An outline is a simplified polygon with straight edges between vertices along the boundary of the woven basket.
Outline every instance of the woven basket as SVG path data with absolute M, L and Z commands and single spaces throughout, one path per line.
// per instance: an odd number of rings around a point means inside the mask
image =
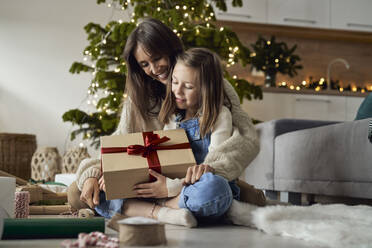
M 0 133 L 0 169 L 11 174 L 27 180 L 30 179 L 31 173 L 31 160 L 32 156 L 36 149 L 36 135 L 24 134 Z

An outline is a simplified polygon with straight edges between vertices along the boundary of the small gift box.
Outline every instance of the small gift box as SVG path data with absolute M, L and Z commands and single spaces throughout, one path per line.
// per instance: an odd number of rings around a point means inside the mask
M 106 189 L 106 197 L 108 200 L 122 198 L 132 198 L 137 196 L 133 190 L 134 185 L 141 183 L 148 182 L 153 180 L 148 173 L 149 168 L 154 170 L 169 178 L 183 178 L 186 174 L 188 167 L 196 164 L 195 159 L 193 154 L 185 132 L 182 128 L 175 130 L 170 130 L 149 132 L 137 133 L 123 135 L 101 136 L 101 163 Z

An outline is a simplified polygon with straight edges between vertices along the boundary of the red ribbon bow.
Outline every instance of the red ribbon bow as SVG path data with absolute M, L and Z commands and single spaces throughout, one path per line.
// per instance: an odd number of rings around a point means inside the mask
M 142 145 L 131 145 L 127 147 L 127 153 L 130 155 L 142 155 L 142 157 L 146 157 L 150 156 L 151 152 L 162 149 L 160 148 L 162 147 L 156 146 L 167 141 L 171 139 L 165 136 L 161 138 L 158 134 L 149 133 L 144 136 L 144 146 Z
M 165 136 L 161 138 L 158 134 L 154 134 L 153 132 L 143 132 L 142 135 L 143 135 L 144 145 L 130 145 L 127 147 L 101 147 L 101 154 L 114 153 L 122 153 L 126 152 L 130 155 L 140 155 L 147 158 L 149 168 L 161 174 L 161 166 L 159 160 L 158 155 L 156 151 L 161 150 L 185 149 L 190 148 L 190 143 L 184 143 L 172 145 L 164 146 L 159 146 L 159 144 L 166 142 L 171 139 Z M 150 181 L 154 181 L 157 179 L 150 175 Z

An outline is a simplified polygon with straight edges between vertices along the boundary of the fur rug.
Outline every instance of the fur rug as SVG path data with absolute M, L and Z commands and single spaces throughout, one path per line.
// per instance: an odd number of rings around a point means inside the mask
M 310 206 L 269 206 L 255 209 L 252 213 L 253 223 L 256 227 L 264 232 L 269 234 L 286 236 L 315 242 L 320 245 L 341 248 L 363 248 L 372 247 L 372 207 L 363 205 L 351 206 L 340 204 L 323 205 L 317 204 Z

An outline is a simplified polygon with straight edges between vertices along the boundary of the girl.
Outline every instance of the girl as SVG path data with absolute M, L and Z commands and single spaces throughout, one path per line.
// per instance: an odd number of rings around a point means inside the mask
M 177 61 L 172 74 L 172 79 L 167 86 L 167 94 L 160 111 L 159 117 L 160 121 L 166 124 L 165 129 L 183 128 L 186 132 L 198 165 L 203 163 L 209 151 L 213 153 L 219 146 L 231 137 L 232 133 L 232 118 L 229 109 L 223 105 L 225 98 L 221 65 L 217 55 L 205 48 L 192 48 L 177 57 Z M 225 178 L 215 175 L 209 172 L 200 176 L 200 183 L 195 183 L 198 179 L 196 175 L 191 180 L 192 186 L 183 187 L 179 197 L 179 207 L 189 209 L 195 216 L 200 218 L 211 217 L 213 218 L 222 216 L 228 209 L 232 203 L 232 199 L 239 199 L 239 189 L 233 180 L 230 184 Z M 189 183 L 189 177 L 184 180 Z M 196 186 L 200 192 L 195 191 Z M 175 179 L 173 183 L 178 183 Z

